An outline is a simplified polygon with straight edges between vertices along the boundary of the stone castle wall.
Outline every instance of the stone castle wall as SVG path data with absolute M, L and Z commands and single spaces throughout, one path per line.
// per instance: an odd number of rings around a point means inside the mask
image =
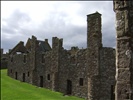
M 41 43 L 45 43 L 48 44 L 48 40 L 43 41 L 37 40 L 37 38 L 33 36 L 32 37 L 27 44 L 29 46 L 22 46 L 23 44 L 17 45 L 16 49 L 12 49 L 12 51 L 9 56 L 8 69 L 8 75 L 13 78 L 22 81 L 41 87 L 47 88 L 52 90 L 61 92 L 66 95 L 72 95 L 88 99 L 89 100 L 95 100 L 99 98 L 101 98 L 98 100 L 110 100 L 112 94 L 111 91 L 111 86 L 115 84 L 115 50 L 112 48 L 108 48 L 102 47 L 101 38 L 102 40 L 101 29 L 101 16 L 102 15 L 97 12 L 96 13 L 89 15 L 88 18 L 87 22 L 88 26 L 87 37 L 88 45 L 86 49 L 80 49 L 77 47 L 73 47 L 69 50 L 65 50 L 63 47 L 63 39 L 58 39 L 60 38 L 54 37 L 52 39 L 52 48 L 48 50 L 46 50 L 46 46 L 43 50 L 42 47 Z M 20 55 L 16 52 L 19 47 L 19 46 L 27 49 L 26 53 L 24 50 Z M 92 28 L 91 24 L 95 24 Z
M 114 94 L 115 90 L 114 92 L 115 82 L 115 49 L 111 48 L 105 48 L 104 46 L 100 52 L 100 77 L 102 77 L 100 81 L 101 82 L 101 86 L 100 89 L 101 93 L 100 97 L 101 96 L 99 100 L 114 100 L 114 96 L 115 98 Z

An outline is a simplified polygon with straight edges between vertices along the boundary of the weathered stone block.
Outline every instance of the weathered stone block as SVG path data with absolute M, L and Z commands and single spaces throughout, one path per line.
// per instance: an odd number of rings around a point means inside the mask
M 131 0 L 127 0 L 126 2 L 123 0 L 114 0 L 114 10 L 120 10 L 124 8 L 132 7 L 133 5 L 133 1 Z
M 116 88 L 117 91 L 116 92 L 117 96 L 116 97 L 117 99 L 115 100 L 132 100 L 131 97 L 131 85 L 129 84 L 117 83 Z
M 118 72 L 117 71 L 118 76 L 117 77 L 117 81 L 123 82 L 124 83 L 128 83 L 128 84 L 132 81 L 130 80 L 131 78 L 131 72 L 129 68 L 125 69 L 126 68 L 122 68 L 117 70 Z
M 133 23 L 131 19 L 133 19 L 129 16 L 132 16 L 132 11 L 124 10 L 126 11 L 116 11 L 116 26 L 117 34 L 117 38 L 124 36 L 131 36 L 132 35 L 131 28 L 129 27 L 131 27 Z
M 124 13 L 124 11 L 117 11 L 116 14 L 116 20 L 120 20 L 125 18 Z
M 130 46 L 131 48 L 131 39 L 127 38 L 123 39 L 125 38 L 121 39 L 118 39 L 117 43 L 117 47 L 116 51 L 117 53 L 116 52 L 117 58 L 116 57 L 117 61 L 116 63 L 118 68 L 130 68 L 131 66 L 131 60 L 132 52 Z

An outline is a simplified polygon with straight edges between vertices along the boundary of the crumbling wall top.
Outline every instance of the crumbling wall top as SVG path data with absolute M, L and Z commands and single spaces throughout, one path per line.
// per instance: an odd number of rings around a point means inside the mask
M 113 9 L 114 11 L 118 10 L 127 9 L 131 7 L 133 7 L 133 0 L 113 0 Z

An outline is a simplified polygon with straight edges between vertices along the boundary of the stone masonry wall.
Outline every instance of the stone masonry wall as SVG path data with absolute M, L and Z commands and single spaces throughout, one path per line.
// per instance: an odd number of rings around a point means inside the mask
M 48 52 L 46 52 L 44 57 L 45 57 L 44 71 L 45 79 L 44 83 L 44 87 L 45 87 L 52 90 L 52 81 L 51 74 L 52 76 L 51 67 L 52 64 L 51 63 L 52 59 L 51 61 L 52 54 L 52 51 Z M 50 76 L 50 80 L 48 80 L 48 73 Z
M 8 75 L 15 79 L 22 81 L 24 81 L 30 83 L 31 81 L 31 71 L 30 62 L 31 64 L 30 59 L 30 54 L 16 54 L 14 55 L 10 57 L 9 56 L 8 67 Z M 23 60 L 24 62 L 24 55 L 26 55 L 26 61 L 24 64 Z
M 99 100 L 114 100 L 114 96 L 113 98 L 114 94 L 115 80 L 115 49 L 111 48 L 109 48 L 105 47 L 101 49 L 100 54 L 100 73 L 101 81 L 100 79 L 101 83 L 99 84 L 101 84 L 100 88 L 101 94 L 101 96 Z
M 87 73 L 86 66 L 87 68 L 86 63 L 86 49 L 82 49 L 80 50 L 76 50 L 76 53 L 72 54 L 73 53 L 71 49 L 71 51 L 63 51 L 61 55 L 61 64 L 60 62 L 61 66 L 59 68 L 59 91 L 65 93 L 63 94 L 67 94 L 67 80 L 73 81 L 72 82 L 72 95 L 74 95 L 80 97 L 86 98 L 87 96 Z M 82 79 L 83 77 L 83 86 L 80 86 L 79 82 L 81 77 Z
M 116 14 L 116 35 L 117 39 L 116 54 L 116 85 L 115 92 L 116 96 L 115 100 L 133 100 L 133 70 L 132 72 L 133 66 L 133 1 L 131 0 L 114 0 L 114 10 Z

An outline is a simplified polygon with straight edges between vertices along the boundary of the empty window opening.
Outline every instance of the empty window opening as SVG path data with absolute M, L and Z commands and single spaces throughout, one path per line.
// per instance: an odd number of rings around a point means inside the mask
M 40 87 L 43 87 L 43 76 L 40 76 Z
M 28 78 L 30 76 L 28 71 Z
M 66 90 L 67 95 L 71 95 L 72 93 L 72 81 L 71 80 L 67 80 L 67 92 Z
M 79 85 L 82 86 L 83 86 L 83 78 L 80 78 L 79 81 Z
M 44 63 L 45 62 L 44 55 L 43 53 L 42 55 L 42 63 Z
M 115 86 L 113 85 L 111 85 L 111 100 L 115 100 Z
M 23 62 L 26 63 L 26 55 L 24 55 L 24 57 Z
M 25 82 L 25 73 L 23 73 L 23 82 Z
M 17 72 L 15 72 L 15 79 L 17 79 Z
M 50 74 L 47 74 L 47 80 L 50 80 Z

